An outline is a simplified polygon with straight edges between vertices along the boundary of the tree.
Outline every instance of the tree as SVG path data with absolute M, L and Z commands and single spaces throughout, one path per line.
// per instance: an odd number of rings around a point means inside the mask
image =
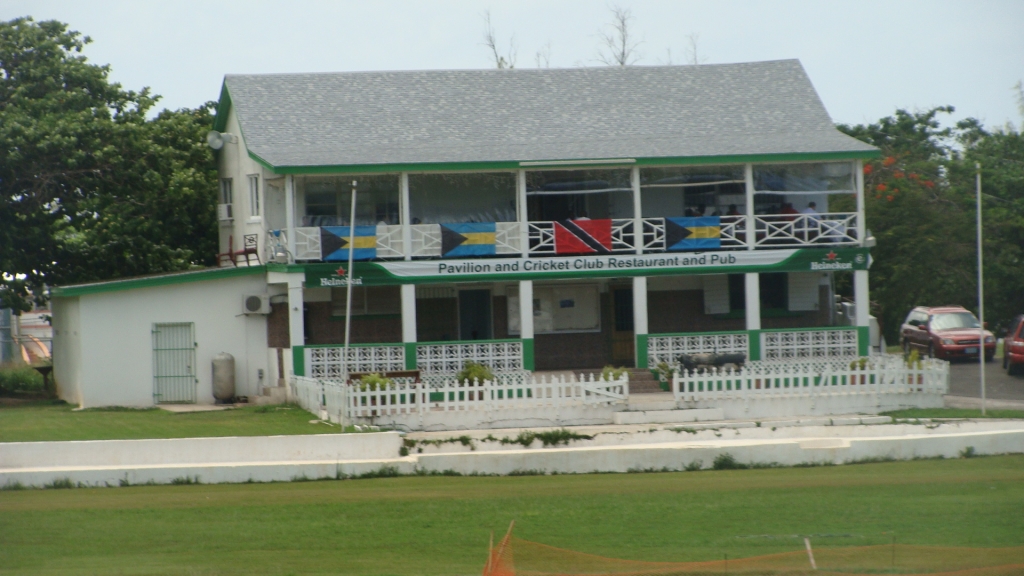
M 503 55 L 499 50 L 497 44 L 496 35 L 491 23 L 490 10 L 484 12 L 485 27 L 484 43 L 491 51 L 496 68 L 501 69 L 514 69 L 517 57 L 517 48 L 514 35 L 510 38 L 508 51 Z M 538 57 L 538 68 L 539 66 L 539 55 Z
M 193 265 L 212 263 L 215 245 L 216 172 L 212 154 L 201 146 L 203 133 L 210 125 L 210 104 L 193 111 L 164 112 L 151 121 L 145 117 L 158 100 L 148 90 L 128 91 L 109 81 L 109 66 L 91 65 L 81 53 L 90 40 L 57 21 L 36 22 L 29 17 L 0 23 L 0 306 L 28 310 L 32 299 L 40 303 L 46 299 L 45 286 L 188 268 Z
M 642 42 L 636 41 L 630 27 L 634 18 L 630 9 L 614 6 L 610 9 L 612 13 L 612 22 L 609 26 L 610 30 L 604 30 L 598 33 L 603 46 L 598 55 L 598 59 L 607 66 L 628 66 L 636 63 L 641 57 L 638 48 Z

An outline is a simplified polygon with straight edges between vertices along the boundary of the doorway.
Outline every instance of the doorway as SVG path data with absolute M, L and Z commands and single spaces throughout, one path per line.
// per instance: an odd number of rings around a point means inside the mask
M 472 290 L 459 290 L 459 312 L 460 340 L 466 341 L 471 340 L 487 340 L 492 338 L 491 290 L 487 289 L 476 289 Z
M 635 361 L 635 348 L 633 302 L 633 292 L 631 287 L 611 287 L 613 309 L 612 338 L 612 363 L 617 366 L 633 366 Z
M 153 352 L 154 398 L 157 403 L 196 403 L 197 381 L 195 367 L 195 354 L 194 323 L 154 323 L 152 331 Z

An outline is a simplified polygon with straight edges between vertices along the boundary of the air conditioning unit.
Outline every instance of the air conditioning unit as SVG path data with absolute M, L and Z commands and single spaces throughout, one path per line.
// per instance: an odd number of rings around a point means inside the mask
M 245 295 L 243 298 L 243 314 L 271 314 L 271 308 L 268 295 L 264 294 L 254 294 L 252 295 Z
M 229 222 L 233 220 L 232 204 L 218 204 L 217 209 L 218 220 L 221 222 Z

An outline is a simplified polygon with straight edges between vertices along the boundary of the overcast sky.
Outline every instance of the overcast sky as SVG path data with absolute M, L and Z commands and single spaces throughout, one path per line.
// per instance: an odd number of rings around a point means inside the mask
M 598 66 L 599 33 L 610 21 L 610 3 L 601 0 L 433 1 L 366 0 L 349 2 L 176 0 L 172 1 L 0 0 L 0 19 L 29 15 L 38 20 L 58 19 L 94 39 L 85 54 L 92 62 L 112 65 L 112 78 L 131 90 L 148 86 L 163 97 L 161 107 L 192 107 L 217 98 L 224 74 L 415 69 L 464 69 L 493 67 L 493 60 L 483 44 L 483 12 L 490 10 L 493 26 L 504 51 L 513 35 L 518 49 L 517 67 L 536 67 L 536 53 L 549 46 L 550 67 Z M 925 109 L 938 105 L 955 105 L 957 118 L 974 116 L 989 126 L 1023 122 L 1012 86 L 1024 77 L 1024 2 L 1019 0 L 899 1 L 711 1 L 623 0 L 617 4 L 631 10 L 642 64 L 688 63 L 690 35 L 697 35 L 698 59 L 707 64 L 799 58 L 836 122 L 859 123 L 874 121 L 899 109 Z

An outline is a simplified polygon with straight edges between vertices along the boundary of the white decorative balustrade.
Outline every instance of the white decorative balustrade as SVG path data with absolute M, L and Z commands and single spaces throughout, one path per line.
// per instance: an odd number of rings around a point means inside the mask
M 294 229 L 295 235 L 295 252 L 292 256 L 292 260 L 322 260 L 320 227 L 300 227 Z M 288 251 L 288 229 L 269 230 L 266 245 L 266 261 L 273 261 L 275 253 L 281 249 Z
M 900 355 L 881 355 L 864 358 L 850 357 L 825 360 L 791 361 L 783 362 L 759 361 L 749 362 L 740 369 L 681 370 L 672 375 L 672 392 L 678 402 L 709 400 L 775 398 L 783 396 L 892 394 L 922 393 L 940 396 L 948 392 L 949 363 L 941 360 L 925 359 L 910 367 Z
M 857 232 L 857 213 L 823 213 L 816 214 L 762 215 L 755 216 L 755 248 L 834 245 L 858 245 Z
M 679 356 L 683 354 L 736 353 L 749 354 L 749 341 L 747 333 L 709 333 L 705 334 L 676 334 L 650 335 L 647 340 L 648 352 L 648 366 L 654 367 L 663 362 L 673 366 L 678 363 Z
M 417 344 L 417 368 L 424 374 L 455 374 L 461 370 L 467 360 L 485 364 L 494 373 L 519 371 L 523 369 L 523 343 L 519 340 L 502 341 L 433 343 Z
M 350 372 L 380 372 L 405 370 L 405 347 L 401 345 L 356 345 L 348 347 L 348 356 L 345 358 L 345 348 L 341 346 L 323 347 L 308 347 L 304 349 L 306 373 L 309 377 L 320 379 L 344 379 Z
M 858 332 L 856 328 L 840 328 L 838 329 L 823 329 L 768 331 L 760 333 L 761 354 L 762 360 L 778 360 L 816 358 L 829 358 L 853 356 L 858 355 Z

